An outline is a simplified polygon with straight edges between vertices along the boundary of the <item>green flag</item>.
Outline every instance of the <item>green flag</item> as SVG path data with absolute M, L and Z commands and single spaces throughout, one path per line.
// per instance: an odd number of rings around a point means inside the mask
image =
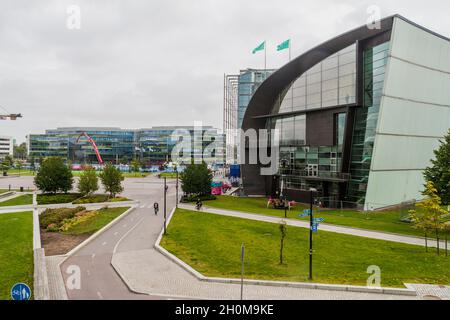
M 277 51 L 282 51 L 280 50 L 288 49 L 290 46 L 290 39 L 288 39 L 277 46 Z
M 266 41 L 262 42 L 259 46 L 255 48 L 252 52 L 254 54 L 259 51 L 261 51 L 265 49 L 265 42 Z

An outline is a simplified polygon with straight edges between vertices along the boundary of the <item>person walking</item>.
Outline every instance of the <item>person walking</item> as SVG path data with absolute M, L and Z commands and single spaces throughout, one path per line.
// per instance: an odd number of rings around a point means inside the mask
M 159 206 L 158 202 L 155 202 L 153 206 L 154 207 L 154 211 L 155 215 L 157 215 L 159 210 Z

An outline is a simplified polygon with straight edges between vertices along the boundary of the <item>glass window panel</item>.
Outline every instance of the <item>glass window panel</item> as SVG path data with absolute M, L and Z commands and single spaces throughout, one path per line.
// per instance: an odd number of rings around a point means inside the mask
M 339 76 L 347 75 L 349 74 L 356 73 L 356 65 L 352 63 L 353 64 L 341 65 L 340 64 L 339 71 Z
M 338 57 L 335 55 L 332 56 L 326 59 L 322 62 L 322 68 L 323 70 L 327 70 L 333 68 L 337 68 L 338 64 Z
M 297 79 L 294 83 L 294 88 L 297 87 L 305 86 L 306 84 L 306 77 L 303 73 L 303 75 Z
M 334 90 L 324 91 L 322 94 L 323 105 L 321 106 L 325 107 L 338 105 L 338 90 L 336 89 Z
M 325 91 L 336 89 L 338 88 L 338 79 L 334 79 L 330 80 L 324 81 L 322 83 L 322 90 Z
M 321 89 L 321 83 L 316 83 L 307 86 L 307 95 L 309 96 L 311 94 L 320 93 Z M 308 97 L 308 102 L 310 101 Z
M 304 86 L 302 87 L 293 88 L 295 89 L 293 91 L 294 97 L 302 96 L 305 96 L 306 94 L 306 87 Z
M 319 71 L 318 73 L 308 74 L 307 79 L 307 83 L 308 85 L 313 83 L 317 83 L 321 81 L 321 74 Z
M 352 51 L 347 53 L 341 54 L 339 56 L 339 64 L 340 66 L 351 63 L 355 63 L 356 59 L 356 55 L 355 51 Z
M 308 78 L 310 74 L 316 73 L 321 71 L 321 63 L 319 63 L 317 64 L 310 69 L 308 70 L 307 74 Z
M 339 79 L 339 85 L 340 87 L 344 87 L 352 85 L 355 85 L 356 81 L 356 75 L 354 74 L 348 74 L 350 75 L 341 76 Z
M 333 79 L 338 77 L 338 67 L 327 70 L 324 70 L 322 74 L 322 80 L 326 80 Z
M 300 97 L 294 97 L 294 106 L 293 111 L 304 110 L 306 106 L 306 96 L 302 96 Z

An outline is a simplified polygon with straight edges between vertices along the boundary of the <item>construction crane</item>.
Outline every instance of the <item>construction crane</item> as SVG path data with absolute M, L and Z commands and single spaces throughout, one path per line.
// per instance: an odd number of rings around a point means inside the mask
M 92 146 L 96 155 L 98 161 L 100 165 L 104 165 L 102 164 L 104 163 L 97 147 L 95 142 L 86 132 L 82 132 L 78 137 L 76 141 L 76 143 L 79 143 L 80 138 L 84 136 Z
M 7 120 L 9 118 L 11 120 L 16 120 L 18 118 L 22 118 L 22 116 L 19 112 L 19 114 L 0 114 L 0 120 Z
M 22 116 L 19 112 L 19 114 L 14 114 L 9 112 L 7 109 L 0 105 L 0 108 L 4 110 L 5 112 L 4 114 L 0 114 L 0 120 L 7 120 L 9 118 L 11 120 L 17 120 L 17 118 L 22 118 Z

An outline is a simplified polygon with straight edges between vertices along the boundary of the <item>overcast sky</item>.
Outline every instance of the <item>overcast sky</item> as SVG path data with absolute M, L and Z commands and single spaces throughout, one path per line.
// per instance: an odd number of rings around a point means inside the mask
M 66 126 L 109 126 L 133 128 L 167 125 L 193 125 L 193 121 L 200 120 L 206 125 L 222 128 L 223 73 L 233 74 L 247 67 L 262 68 L 264 64 L 263 54 L 251 55 L 252 49 L 266 39 L 268 47 L 268 68 L 278 68 L 288 61 L 287 51 L 277 53 L 275 49 L 277 44 L 288 38 L 292 39 L 292 57 L 297 56 L 313 46 L 367 22 L 367 6 L 380 5 L 382 17 L 398 13 L 443 35 L 450 36 L 450 0 L 347 1 L 321 0 L 306 1 L 298 0 L 109 0 L 54 0 L 2 0 L 0 6 L 0 105 L 12 113 L 21 112 L 24 117 L 16 121 L 0 121 L 0 135 L 13 135 L 20 143 L 28 133 L 42 133 L 45 129 Z M 67 8 L 71 5 L 78 5 L 81 11 L 81 29 L 68 29 L 67 24 L 68 17 Z

